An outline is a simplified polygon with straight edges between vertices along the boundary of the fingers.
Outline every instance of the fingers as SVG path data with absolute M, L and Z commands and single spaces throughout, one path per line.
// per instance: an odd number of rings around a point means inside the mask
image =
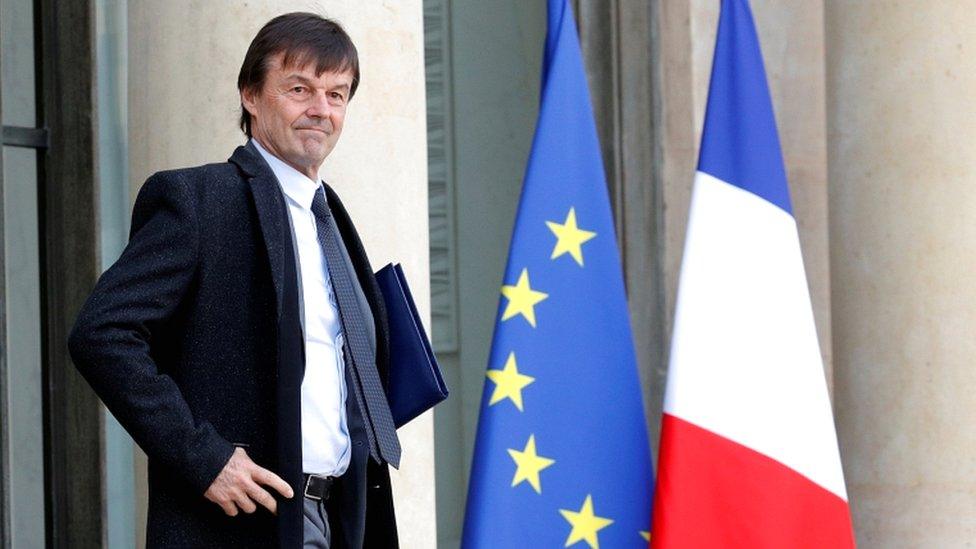
M 232 502 L 228 500 L 228 501 L 218 503 L 227 516 L 235 517 L 238 513 L 238 509 L 236 505 Z
M 238 515 L 238 508 L 235 502 L 233 486 L 232 488 L 226 479 L 219 476 L 204 494 L 207 499 L 221 507 L 225 514 L 232 517 Z
M 254 513 L 257 509 L 255 502 L 248 495 L 245 490 L 235 490 L 234 500 L 237 505 L 242 511 L 248 514 Z
M 260 504 L 271 512 L 276 515 L 277 503 L 273 495 L 259 485 L 269 486 L 287 498 L 293 497 L 293 489 L 277 475 L 255 464 L 242 448 L 236 448 L 231 458 L 203 496 L 221 507 L 225 514 L 232 517 L 236 516 L 242 511 L 248 514 L 254 513 Z
M 291 486 L 277 475 L 256 465 L 252 473 L 252 479 L 258 483 L 268 486 L 276 490 L 283 496 L 287 498 L 292 498 L 294 494 Z
M 272 514 L 276 514 L 276 501 L 272 495 L 258 485 L 252 482 L 249 485 L 246 490 L 250 499 L 269 510 Z

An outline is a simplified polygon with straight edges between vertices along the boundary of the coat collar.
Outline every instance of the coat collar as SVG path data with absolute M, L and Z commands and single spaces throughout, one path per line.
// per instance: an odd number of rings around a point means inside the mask
M 272 170 L 284 194 L 294 202 L 306 210 L 310 210 L 315 194 L 321 187 L 321 183 L 311 179 L 265 149 L 261 145 L 257 140 L 253 139 L 247 144 L 253 146 Z
M 282 192 L 273 172 L 252 143 L 237 148 L 228 161 L 237 165 L 249 184 L 269 260 L 276 301 L 277 320 L 281 320 L 282 313 L 285 246 L 291 245 L 290 236 L 284 231 L 289 230 L 284 217 L 287 213 Z
M 247 144 L 238 146 L 229 158 L 229 162 L 236 164 L 247 177 L 254 177 L 260 175 L 265 175 L 273 178 L 273 173 L 271 169 L 263 159 L 257 149 L 249 140 Z

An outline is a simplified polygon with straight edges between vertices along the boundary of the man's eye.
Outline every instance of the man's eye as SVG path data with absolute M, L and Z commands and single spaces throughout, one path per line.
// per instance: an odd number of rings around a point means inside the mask
M 304 86 L 296 86 L 292 88 L 292 92 L 296 93 L 297 94 L 304 93 L 306 89 Z
M 344 95 L 338 92 L 332 92 L 331 96 L 335 99 L 340 100 L 344 99 Z

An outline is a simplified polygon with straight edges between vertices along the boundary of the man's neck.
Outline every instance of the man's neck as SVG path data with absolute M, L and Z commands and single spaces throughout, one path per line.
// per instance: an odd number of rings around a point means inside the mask
M 313 166 L 315 167 L 297 165 L 291 162 L 278 152 L 275 147 L 271 146 L 259 137 L 255 135 L 250 138 L 266 152 L 278 159 L 313 181 L 318 181 L 318 173 L 320 166 Z

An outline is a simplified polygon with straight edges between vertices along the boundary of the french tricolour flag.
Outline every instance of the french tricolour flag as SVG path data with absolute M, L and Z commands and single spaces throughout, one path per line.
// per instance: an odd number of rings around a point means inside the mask
M 747 0 L 723 0 L 698 168 L 694 188 L 679 289 L 666 392 L 652 533 L 653 548 L 766 547 L 842 548 L 855 546 L 840 458 L 798 238 L 759 45 Z

